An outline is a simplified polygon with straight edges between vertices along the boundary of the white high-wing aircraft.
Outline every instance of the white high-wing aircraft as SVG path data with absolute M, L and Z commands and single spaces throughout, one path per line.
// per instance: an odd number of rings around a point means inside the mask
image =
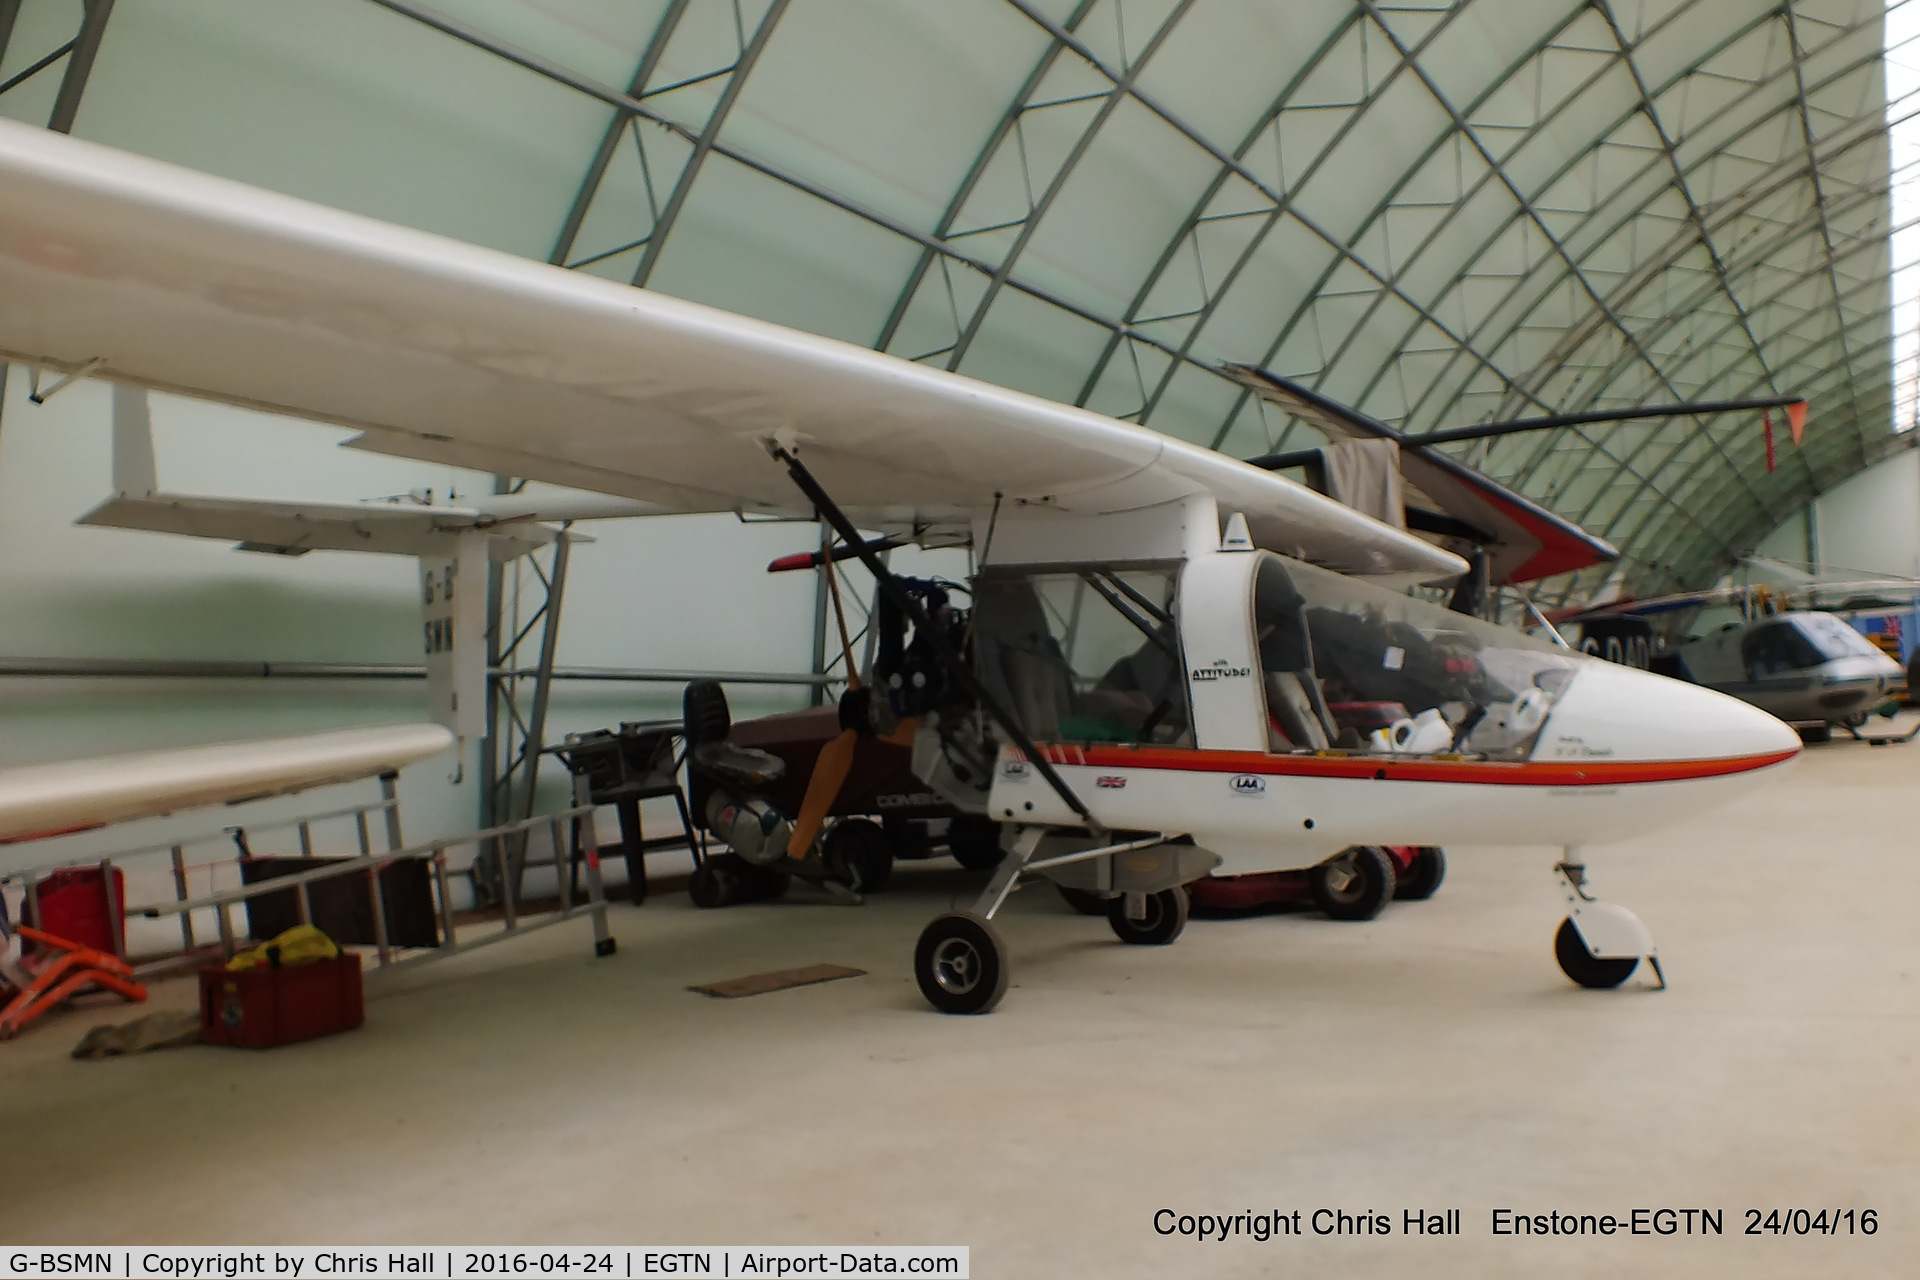
M 1787 726 L 1733 698 L 1572 654 L 1396 593 L 1462 573 L 1460 558 L 1272 474 L 1143 428 L 842 343 L 316 205 L 24 126 L 0 123 L 0 356 L 31 365 L 356 427 L 355 446 L 649 502 L 668 512 L 735 512 L 827 520 L 870 569 L 913 635 L 843 707 L 850 731 L 912 741 L 916 774 L 957 806 L 1000 822 L 1008 855 L 973 908 L 936 918 L 919 939 L 915 974 L 930 1003 L 950 1013 L 990 1010 L 1008 986 L 1008 951 L 991 919 L 1022 875 L 1040 874 L 1108 896 L 1113 930 L 1128 943 L 1170 942 L 1186 920 L 1184 883 L 1199 875 L 1335 866 L 1357 845 L 1416 844 L 1553 845 L 1570 906 L 1555 952 L 1575 982 L 1613 987 L 1654 951 L 1646 928 L 1626 909 L 1590 898 L 1578 850 L 1641 833 L 1762 786 L 1800 747 Z M 970 620 L 882 565 L 862 530 L 975 550 Z M 751 769 L 716 752 L 711 773 Z

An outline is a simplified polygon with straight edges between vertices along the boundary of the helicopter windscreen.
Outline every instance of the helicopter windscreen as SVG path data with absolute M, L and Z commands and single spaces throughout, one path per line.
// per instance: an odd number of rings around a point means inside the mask
M 1571 656 L 1531 637 L 1348 577 L 1269 554 L 1256 577 L 1254 614 L 1268 703 L 1271 748 L 1281 751 L 1334 748 L 1415 754 L 1455 752 L 1508 760 L 1528 755 L 1554 701 L 1570 682 L 1577 665 Z
M 1821 661 L 1866 656 L 1882 656 L 1882 652 L 1851 626 L 1832 615 L 1821 613 L 1788 614 L 1788 620 L 1797 625 L 1799 630 L 1819 653 Z

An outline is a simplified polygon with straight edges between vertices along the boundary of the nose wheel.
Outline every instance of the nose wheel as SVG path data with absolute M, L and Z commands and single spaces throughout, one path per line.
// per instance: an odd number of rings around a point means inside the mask
M 1590 989 L 1609 989 L 1619 987 L 1635 972 L 1643 958 L 1650 966 L 1658 989 L 1665 989 L 1664 973 L 1649 931 L 1636 915 L 1622 906 L 1591 897 L 1584 865 L 1570 859 L 1557 864 L 1554 870 L 1562 879 L 1570 912 L 1555 934 L 1554 955 L 1564 974 L 1577 985 Z
M 1580 986 L 1591 989 L 1611 989 L 1624 983 L 1639 965 L 1639 957 L 1610 958 L 1597 956 L 1591 952 L 1572 919 L 1562 921 L 1555 935 L 1554 948 L 1556 959 L 1566 976 Z

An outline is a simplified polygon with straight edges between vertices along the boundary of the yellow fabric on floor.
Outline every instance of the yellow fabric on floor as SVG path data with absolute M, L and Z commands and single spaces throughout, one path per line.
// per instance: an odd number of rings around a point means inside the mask
M 230 971 L 239 971 L 271 963 L 270 951 L 277 949 L 280 966 L 287 967 L 333 958 L 340 954 L 340 949 L 328 936 L 310 924 L 301 924 L 288 929 L 266 943 L 235 955 L 225 966 Z

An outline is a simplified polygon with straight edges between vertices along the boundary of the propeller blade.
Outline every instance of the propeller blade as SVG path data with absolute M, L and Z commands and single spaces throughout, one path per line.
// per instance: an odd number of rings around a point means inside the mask
M 787 848 L 788 855 L 795 859 L 805 859 L 852 766 L 859 736 L 853 729 L 845 729 L 822 748 L 816 760 Z

